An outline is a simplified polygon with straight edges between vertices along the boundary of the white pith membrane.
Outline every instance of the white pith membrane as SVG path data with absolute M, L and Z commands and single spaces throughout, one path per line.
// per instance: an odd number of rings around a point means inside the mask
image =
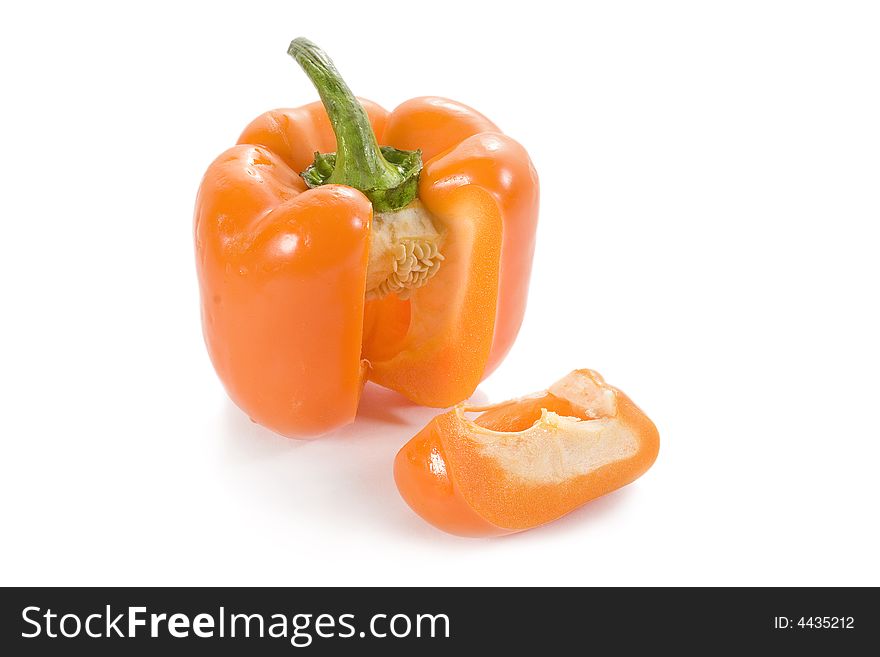
M 618 418 L 616 395 L 599 374 L 591 370 L 576 370 L 550 387 L 548 392 L 569 402 L 579 412 L 591 419 L 566 416 L 542 409 L 541 417 L 529 428 L 519 432 L 500 432 L 482 427 L 467 418 L 464 413 L 480 412 L 543 395 L 542 393 L 487 407 L 458 406 L 455 411 L 483 455 L 492 458 L 512 479 L 529 484 L 552 484 L 587 474 L 607 464 L 631 457 L 638 451 L 638 437 Z
M 408 299 L 413 290 L 422 286 L 436 273 L 445 257 L 439 252 L 443 235 L 435 228 L 433 219 L 427 209 L 416 199 L 402 209 L 392 212 L 374 214 L 371 231 L 371 241 L 366 284 L 366 299 L 378 299 L 394 292 L 402 299 Z

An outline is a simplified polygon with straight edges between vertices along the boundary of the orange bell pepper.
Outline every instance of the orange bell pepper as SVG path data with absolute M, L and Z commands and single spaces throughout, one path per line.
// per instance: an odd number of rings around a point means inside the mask
M 440 97 L 409 100 L 390 113 L 370 101 L 357 101 L 326 55 L 306 39 L 296 39 L 288 49 L 317 87 L 322 103 L 264 113 L 245 128 L 237 144 L 211 163 L 201 184 L 195 208 L 195 239 L 204 335 L 212 362 L 233 401 L 258 423 L 286 436 L 308 436 L 331 430 L 354 420 L 364 380 L 368 378 L 426 406 L 446 407 L 466 399 L 509 350 L 522 321 L 531 266 L 538 207 L 538 179 L 525 150 L 477 111 Z
M 436 417 L 401 449 L 394 462 L 394 476 L 402 497 L 417 514 L 441 530 L 464 536 L 494 536 L 525 530 L 552 521 L 591 500 L 632 482 L 649 469 L 659 453 L 658 429 L 623 392 L 606 384 L 598 373 L 590 370 L 576 370 L 542 393 L 483 408 L 461 405 Z M 465 415 L 472 412 L 483 412 L 472 421 Z

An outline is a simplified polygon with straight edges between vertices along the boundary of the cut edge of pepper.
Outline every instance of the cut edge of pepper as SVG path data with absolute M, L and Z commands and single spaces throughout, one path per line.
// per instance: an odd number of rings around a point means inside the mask
M 453 410 L 460 421 L 469 428 L 480 433 L 502 436 L 514 436 L 530 431 L 549 418 L 568 418 L 574 422 L 586 422 L 614 418 L 617 414 L 617 395 L 614 389 L 606 383 L 599 373 L 593 370 L 583 369 L 572 371 L 547 389 L 494 404 L 477 406 L 463 402 L 455 406 Z M 465 415 L 469 413 L 481 413 L 543 398 L 548 394 L 551 394 L 570 403 L 574 409 L 580 411 L 584 416 L 561 415 L 543 408 L 541 417 L 537 418 L 533 424 L 521 431 L 498 431 L 480 425 Z M 571 386 L 576 380 L 584 377 L 591 382 L 578 389 Z M 592 390 L 601 391 L 602 396 L 582 394 Z M 599 403 L 587 404 L 595 399 Z

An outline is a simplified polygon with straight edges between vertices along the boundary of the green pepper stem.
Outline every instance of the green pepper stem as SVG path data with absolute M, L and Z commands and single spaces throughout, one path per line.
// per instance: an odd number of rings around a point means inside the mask
M 320 176 L 320 182 L 312 183 L 319 172 L 309 173 L 312 168 L 324 168 L 324 174 L 329 163 L 316 153 L 316 163 L 302 175 L 310 185 L 335 183 L 353 187 L 365 193 L 379 211 L 396 209 L 409 202 L 416 195 L 412 179 L 421 170 L 421 161 L 419 156 L 418 166 L 405 168 L 390 162 L 383 156 L 365 110 L 347 85 L 326 53 L 308 39 L 301 37 L 291 41 L 288 52 L 302 68 L 317 89 L 331 123 L 338 144 L 331 174 Z M 401 194 L 403 186 L 408 193 Z

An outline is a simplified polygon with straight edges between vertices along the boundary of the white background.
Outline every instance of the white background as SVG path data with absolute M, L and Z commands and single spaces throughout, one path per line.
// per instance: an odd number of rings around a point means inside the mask
M 878 585 L 878 446 L 880 147 L 880 18 L 875 2 L 813 2 L 421 3 L 420 2 L 152 3 L 140 11 L 125 3 L 5 3 L 0 17 L 2 244 L 0 584 L 513 584 Z M 357 423 L 316 442 L 287 441 L 251 424 L 226 398 L 201 342 L 191 229 L 193 199 L 203 170 L 262 110 L 310 102 L 317 94 L 285 51 L 292 37 L 307 35 L 329 51 L 356 92 L 391 108 L 411 96 L 444 95 L 473 105 L 527 147 L 542 178 L 542 209 L 530 304 L 519 340 L 503 365 L 477 392 L 481 399 L 497 401 L 543 388 L 574 367 L 594 367 L 641 405 L 660 428 L 662 445 L 656 466 L 636 483 L 541 529 L 497 540 L 448 537 L 419 520 L 398 497 L 390 472 L 395 451 L 435 413 L 369 386 Z

